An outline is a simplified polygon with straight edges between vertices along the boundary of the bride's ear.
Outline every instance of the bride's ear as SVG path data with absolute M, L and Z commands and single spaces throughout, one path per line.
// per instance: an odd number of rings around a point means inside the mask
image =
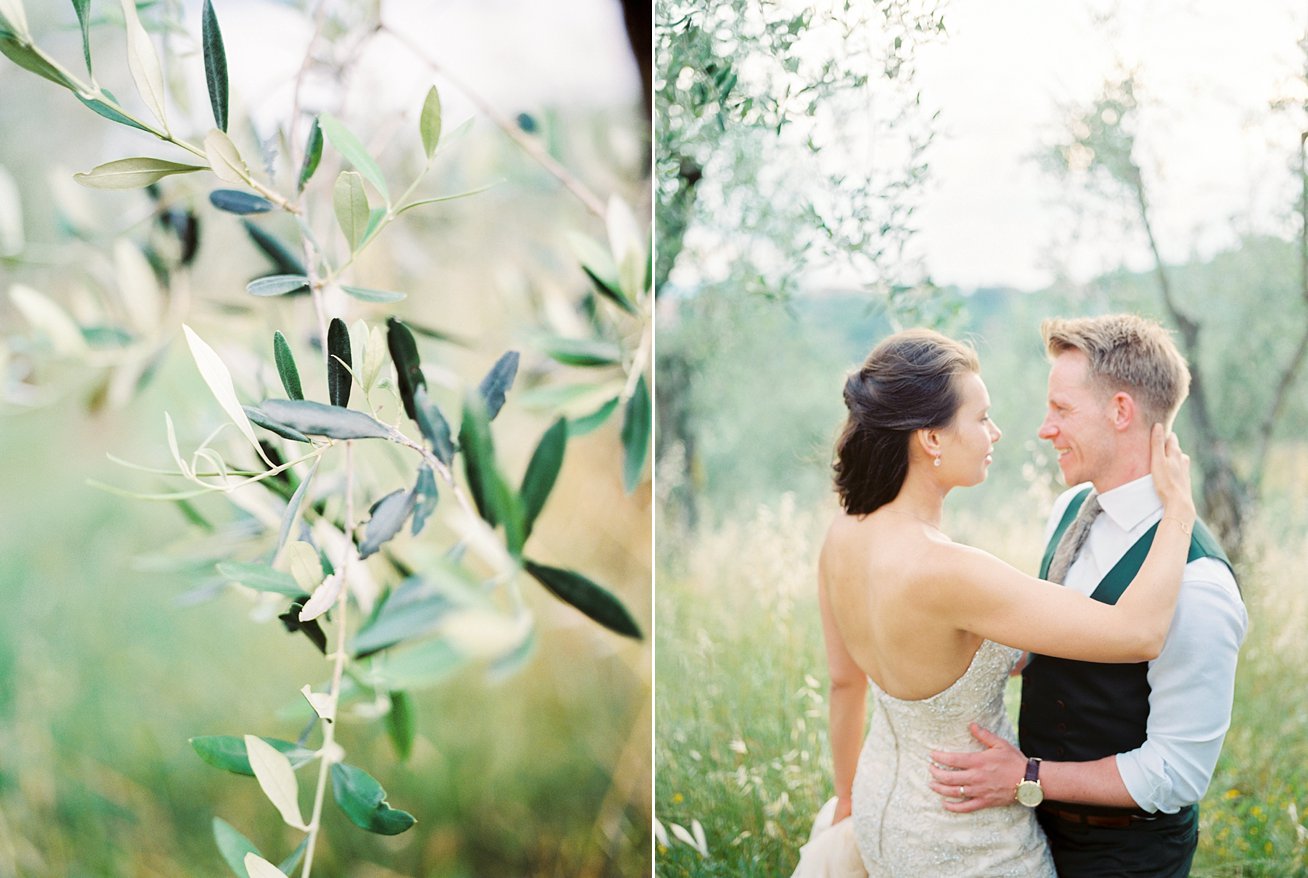
M 914 431 L 913 440 L 919 449 L 929 459 L 939 458 L 941 451 L 941 439 L 940 432 L 934 428 L 921 428 Z

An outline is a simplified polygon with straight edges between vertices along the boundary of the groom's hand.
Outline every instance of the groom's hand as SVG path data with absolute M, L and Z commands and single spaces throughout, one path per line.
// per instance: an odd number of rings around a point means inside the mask
M 979 752 L 959 753 L 932 751 L 930 770 L 933 778 L 930 787 L 945 799 L 944 809 L 956 812 L 969 812 L 991 807 L 1012 805 L 1015 801 L 1016 787 L 1025 775 L 1027 759 L 1019 750 L 1006 740 L 973 723 L 969 727 L 973 737 L 984 745 L 985 749 Z

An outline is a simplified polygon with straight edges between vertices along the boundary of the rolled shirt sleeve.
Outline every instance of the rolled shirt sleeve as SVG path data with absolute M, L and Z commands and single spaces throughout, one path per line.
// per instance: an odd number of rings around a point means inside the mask
M 1138 749 L 1116 755 L 1117 768 L 1128 791 L 1144 811 L 1173 813 L 1201 799 L 1211 780 L 1230 721 L 1237 656 L 1248 625 L 1247 614 L 1230 571 L 1220 562 L 1206 557 L 1186 565 L 1176 612 L 1163 649 L 1147 671 L 1151 689 L 1146 742 Z

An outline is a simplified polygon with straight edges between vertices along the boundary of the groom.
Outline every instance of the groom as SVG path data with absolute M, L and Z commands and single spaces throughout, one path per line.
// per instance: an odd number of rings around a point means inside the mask
M 965 786 L 969 799 L 945 802 L 948 810 L 965 811 L 1020 802 L 1035 808 L 1049 840 L 1060 878 L 1188 875 L 1198 840 L 1198 802 L 1209 785 L 1230 720 L 1237 655 L 1248 621 L 1228 559 L 1202 522 L 1196 522 L 1174 619 L 1163 650 L 1156 660 L 1137 664 L 1099 664 L 1032 655 L 1023 673 L 1019 750 L 987 730 L 973 726 L 973 735 L 986 746 L 979 754 L 933 753 L 938 791 Z M 1130 314 L 1048 321 L 1041 327 L 1051 363 L 1047 413 L 1038 435 L 1053 444 L 1068 490 L 1056 502 L 1047 527 L 1042 577 L 1113 604 L 1140 567 L 1163 509 L 1150 478 L 1150 429 L 1155 421 L 1170 425 L 1189 388 L 1189 370 L 1166 331 L 1157 324 Z

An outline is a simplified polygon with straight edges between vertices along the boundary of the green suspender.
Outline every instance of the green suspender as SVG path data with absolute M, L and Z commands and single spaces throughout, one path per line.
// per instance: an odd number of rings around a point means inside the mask
M 1045 579 L 1058 545 L 1066 531 L 1074 520 L 1084 502 L 1093 488 L 1088 487 L 1072 498 L 1062 518 L 1049 541 L 1046 548 L 1040 568 L 1040 578 Z
M 1107 604 L 1115 604 L 1142 566 L 1150 548 L 1158 526 L 1157 522 L 1133 545 L 1097 586 L 1091 597 Z M 1188 556 L 1187 563 L 1203 558 L 1215 558 L 1231 569 L 1230 561 L 1209 529 L 1201 520 L 1195 520 Z

